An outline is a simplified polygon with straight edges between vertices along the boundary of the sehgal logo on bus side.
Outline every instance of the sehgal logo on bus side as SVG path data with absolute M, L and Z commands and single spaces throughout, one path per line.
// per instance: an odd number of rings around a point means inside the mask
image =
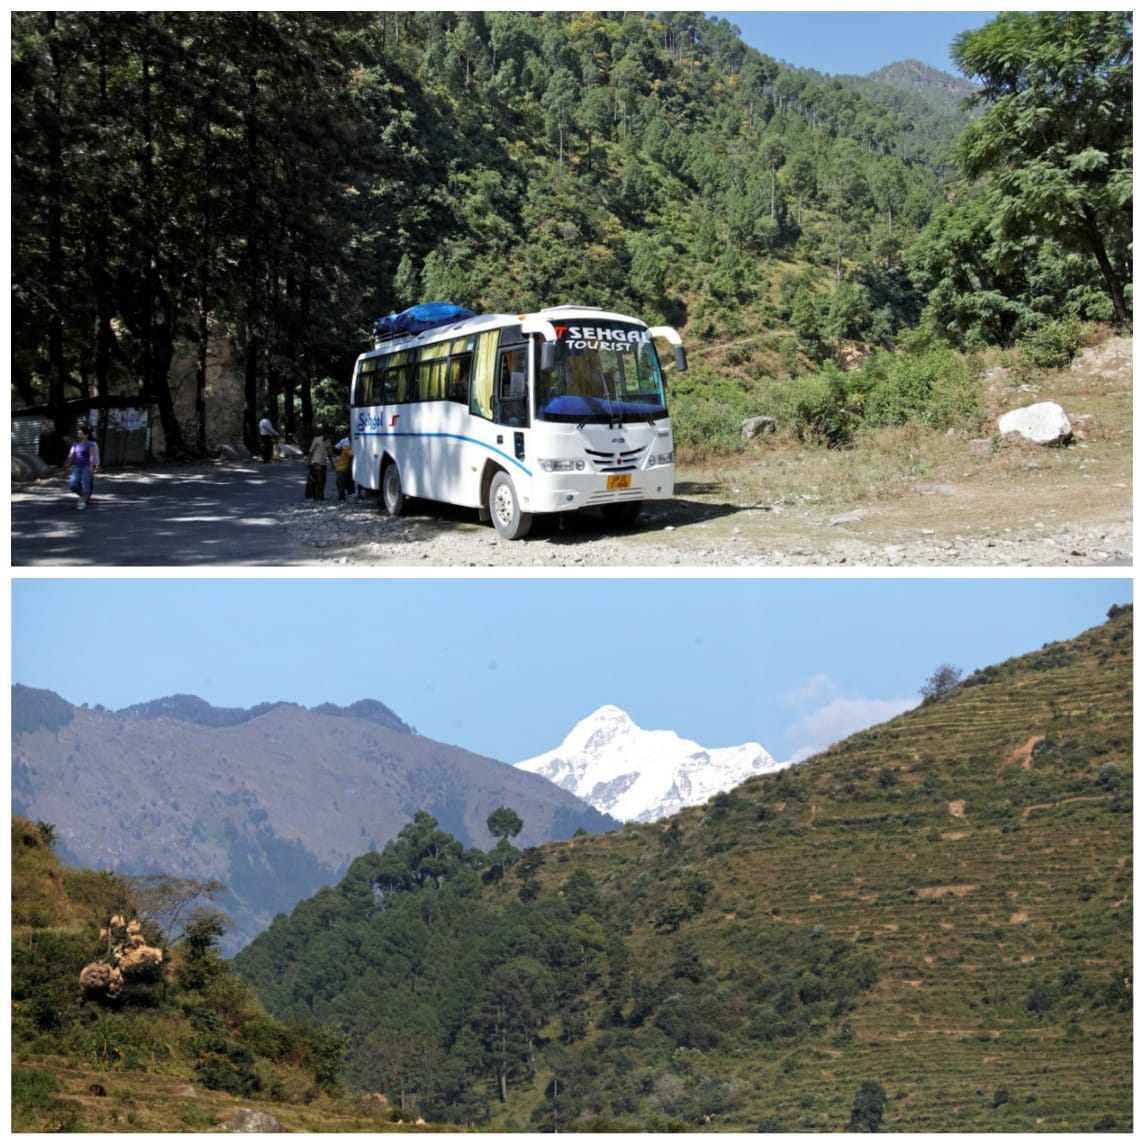
M 396 414 L 381 414 L 371 415 L 364 410 L 360 410 L 357 418 L 356 432 L 361 433 L 373 432 L 387 427 L 391 428 L 395 426 L 400 415 Z

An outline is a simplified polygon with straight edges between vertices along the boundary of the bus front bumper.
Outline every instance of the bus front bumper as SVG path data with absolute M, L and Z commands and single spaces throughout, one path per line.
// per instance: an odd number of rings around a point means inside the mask
M 635 501 L 670 499 L 674 494 L 674 467 L 665 465 L 648 471 L 609 475 L 553 475 L 552 483 L 540 488 L 534 488 L 530 498 L 522 498 L 522 510 L 531 513 L 563 512 Z

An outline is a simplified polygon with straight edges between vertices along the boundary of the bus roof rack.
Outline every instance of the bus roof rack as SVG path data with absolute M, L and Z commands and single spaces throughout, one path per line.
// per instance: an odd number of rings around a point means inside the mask
M 374 325 L 373 332 L 376 341 L 382 341 L 404 335 L 417 334 L 475 316 L 475 312 L 464 307 L 444 302 L 431 302 L 412 306 L 403 311 L 380 317 Z

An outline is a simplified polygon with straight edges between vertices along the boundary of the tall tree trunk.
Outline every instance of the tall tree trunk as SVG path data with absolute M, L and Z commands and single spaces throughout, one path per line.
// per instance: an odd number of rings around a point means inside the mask
M 112 324 L 115 312 L 114 282 L 110 267 L 110 214 L 101 202 L 96 228 L 95 255 L 92 282 L 96 314 L 95 347 L 95 390 L 101 412 L 98 430 L 98 443 L 101 451 L 105 449 L 107 429 L 106 400 L 110 391 L 110 369 L 115 346 L 115 336 Z M 107 123 L 111 117 L 108 98 L 105 41 L 101 38 L 99 46 L 99 84 L 100 120 Z
M 1084 229 L 1104 280 L 1110 293 L 1117 321 L 1123 325 L 1129 325 L 1130 319 L 1122 285 L 1108 257 L 1103 237 L 1092 208 L 1086 205 L 1083 209 L 1085 224 Z
M 142 309 L 142 359 L 139 372 L 140 395 L 144 402 L 150 403 L 153 366 L 154 268 L 156 254 L 154 240 L 155 212 L 154 206 L 155 184 L 154 174 L 153 129 L 151 117 L 151 72 L 147 50 L 144 46 L 141 50 L 140 68 L 143 151 L 141 174 L 143 190 L 144 242 L 143 246 L 144 268 L 144 285 Z
M 48 43 L 52 77 L 50 107 L 47 126 L 48 172 L 47 237 L 47 292 L 49 303 L 48 351 L 49 405 L 53 426 L 48 452 L 50 461 L 62 462 L 66 449 L 65 438 L 72 428 L 66 424 L 66 367 L 64 351 L 64 321 L 62 312 L 64 295 L 63 210 L 64 184 L 63 155 L 64 82 L 56 14 L 48 12 Z
M 258 358 L 262 348 L 258 308 L 260 250 L 256 232 L 258 157 L 257 106 L 259 93 L 257 74 L 259 14 L 251 11 L 248 17 L 248 101 L 246 119 L 246 149 L 247 153 L 246 186 L 244 198 L 244 225 L 247 231 L 246 268 L 246 335 L 244 387 L 243 436 L 246 446 L 253 450 L 257 444 L 258 406 Z
M 198 274 L 197 323 L 198 341 L 195 372 L 196 451 L 200 457 L 207 454 L 207 372 L 209 340 L 210 247 L 212 227 L 211 202 L 211 119 L 209 111 L 203 126 L 202 149 L 202 166 L 203 172 L 200 220 L 200 244 Z
M 207 454 L 207 372 L 209 337 L 209 328 L 208 313 L 205 296 L 201 292 L 198 310 L 198 345 L 196 358 L 195 379 L 196 452 L 201 458 Z
M 152 106 L 153 74 L 146 48 L 141 53 L 142 106 L 144 141 L 142 172 L 145 228 L 144 257 L 146 261 L 143 309 L 143 357 L 140 381 L 141 397 L 148 406 L 157 405 L 167 451 L 180 454 L 184 449 L 183 434 L 177 418 L 169 384 L 169 373 L 173 352 L 175 314 L 172 300 L 163 283 L 160 268 L 161 255 L 159 193 L 155 169 L 155 129 Z M 157 323 L 157 310 L 162 316 Z
M 257 443 L 257 426 L 258 360 L 263 340 L 256 334 L 252 334 L 249 325 L 245 355 L 244 370 L 244 401 L 243 428 L 244 444 L 253 450 Z

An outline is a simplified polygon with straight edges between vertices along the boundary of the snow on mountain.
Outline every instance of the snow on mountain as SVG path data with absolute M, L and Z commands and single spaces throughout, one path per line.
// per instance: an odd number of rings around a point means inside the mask
M 778 762 L 759 744 L 751 743 L 729 748 L 706 749 L 669 731 L 648 731 L 640 728 L 620 709 L 608 704 L 577 724 L 557 749 L 515 764 L 519 768 L 542 776 L 618 820 L 648 822 L 664 818 L 684 807 L 702 804 L 715 795 L 735 787 L 752 775 L 781 769 L 788 764 Z

